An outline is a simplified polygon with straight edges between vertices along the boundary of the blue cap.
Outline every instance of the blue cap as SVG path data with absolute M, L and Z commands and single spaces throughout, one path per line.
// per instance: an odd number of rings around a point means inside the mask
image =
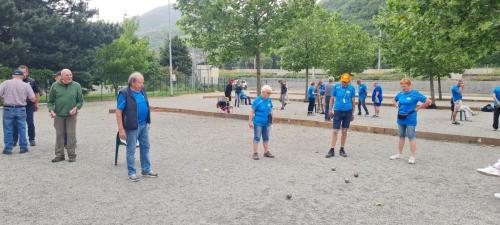
M 24 75 L 24 71 L 18 69 L 14 71 L 13 75 Z

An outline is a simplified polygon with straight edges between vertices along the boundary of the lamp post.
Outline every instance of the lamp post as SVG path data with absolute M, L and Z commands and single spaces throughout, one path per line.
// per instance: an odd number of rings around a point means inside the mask
M 170 0 L 168 0 L 168 7 L 169 27 L 169 64 L 169 68 L 170 74 L 169 78 L 170 88 L 170 95 L 173 96 L 173 82 L 172 75 L 173 77 L 172 59 L 172 45 L 171 34 L 172 30 L 170 24 L 171 26 L 171 11 Z

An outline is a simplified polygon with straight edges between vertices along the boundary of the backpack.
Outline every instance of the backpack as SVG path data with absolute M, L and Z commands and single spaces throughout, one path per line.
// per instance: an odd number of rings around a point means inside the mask
M 494 107 L 490 104 L 489 104 L 485 105 L 485 106 L 481 108 L 481 111 L 486 112 L 492 112 L 494 111 Z

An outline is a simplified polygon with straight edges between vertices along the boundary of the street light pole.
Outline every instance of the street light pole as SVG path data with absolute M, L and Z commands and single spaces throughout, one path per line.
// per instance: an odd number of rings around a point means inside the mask
M 169 64 L 170 76 L 169 80 L 170 84 L 170 95 L 173 96 L 173 82 L 172 75 L 173 77 L 172 59 L 172 45 L 171 34 L 172 30 L 170 24 L 171 26 L 171 11 L 170 0 L 168 1 L 169 13 L 168 12 L 169 20 Z

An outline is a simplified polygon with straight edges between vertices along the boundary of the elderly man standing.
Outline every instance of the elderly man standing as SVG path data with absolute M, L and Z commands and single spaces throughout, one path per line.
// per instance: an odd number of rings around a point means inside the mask
M 35 100 L 33 101 L 28 101 L 26 107 L 26 112 L 27 116 L 26 118 L 29 141 L 30 146 L 36 146 L 35 135 L 34 114 L 38 109 L 38 103 L 40 91 L 35 79 L 29 77 L 29 70 L 27 66 L 23 65 L 22 65 L 17 68 L 22 71 L 23 71 L 24 75 L 24 77 L 23 82 L 28 83 L 32 89 L 35 94 Z M 13 135 L 14 145 L 15 147 L 17 144 L 18 136 L 17 129 L 12 130 L 14 131 Z M 14 124 L 14 128 L 16 128 L 16 124 Z
M 128 86 L 120 91 L 117 100 L 117 105 L 116 116 L 120 138 L 127 141 L 127 159 L 128 177 L 130 181 L 135 182 L 140 180 L 136 173 L 135 164 L 135 152 L 137 140 L 139 141 L 140 149 L 141 175 L 147 177 L 158 177 L 158 174 L 152 171 L 149 155 L 150 144 L 149 143 L 149 125 L 151 122 L 148 97 L 143 86 L 144 82 L 144 78 L 142 74 L 138 72 L 133 72 L 128 79 Z
M 50 115 L 54 120 L 54 127 L 56 131 L 56 136 L 55 157 L 52 162 L 58 162 L 66 160 L 64 151 L 65 147 L 64 142 L 66 131 L 67 137 L 67 144 L 66 146 L 69 162 L 76 162 L 76 155 L 75 151 L 76 147 L 76 132 L 77 114 L 83 105 L 83 99 L 82 90 L 80 84 L 72 80 L 72 72 L 68 69 L 63 69 L 61 72 L 61 78 L 59 82 L 54 82 L 51 88 L 47 104 Z
M 13 74 L 13 79 L 5 81 L 0 85 L 0 95 L 3 99 L 4 103 L 3 108 L 3 120 L 4 142 L 4 147 L 3 154 L 12 155 L 13 143 L 13 134 L 14 124 L 16 124 L 19 136 L 20 153 L 24 153 L 28 152 L 28 146 L 26 136 L 26 110 L 27 100 L 35 101 L 35 95 L 29 84 L 23 82 L 24 76 L 24 72 L 21 70 L 16 70 Z

